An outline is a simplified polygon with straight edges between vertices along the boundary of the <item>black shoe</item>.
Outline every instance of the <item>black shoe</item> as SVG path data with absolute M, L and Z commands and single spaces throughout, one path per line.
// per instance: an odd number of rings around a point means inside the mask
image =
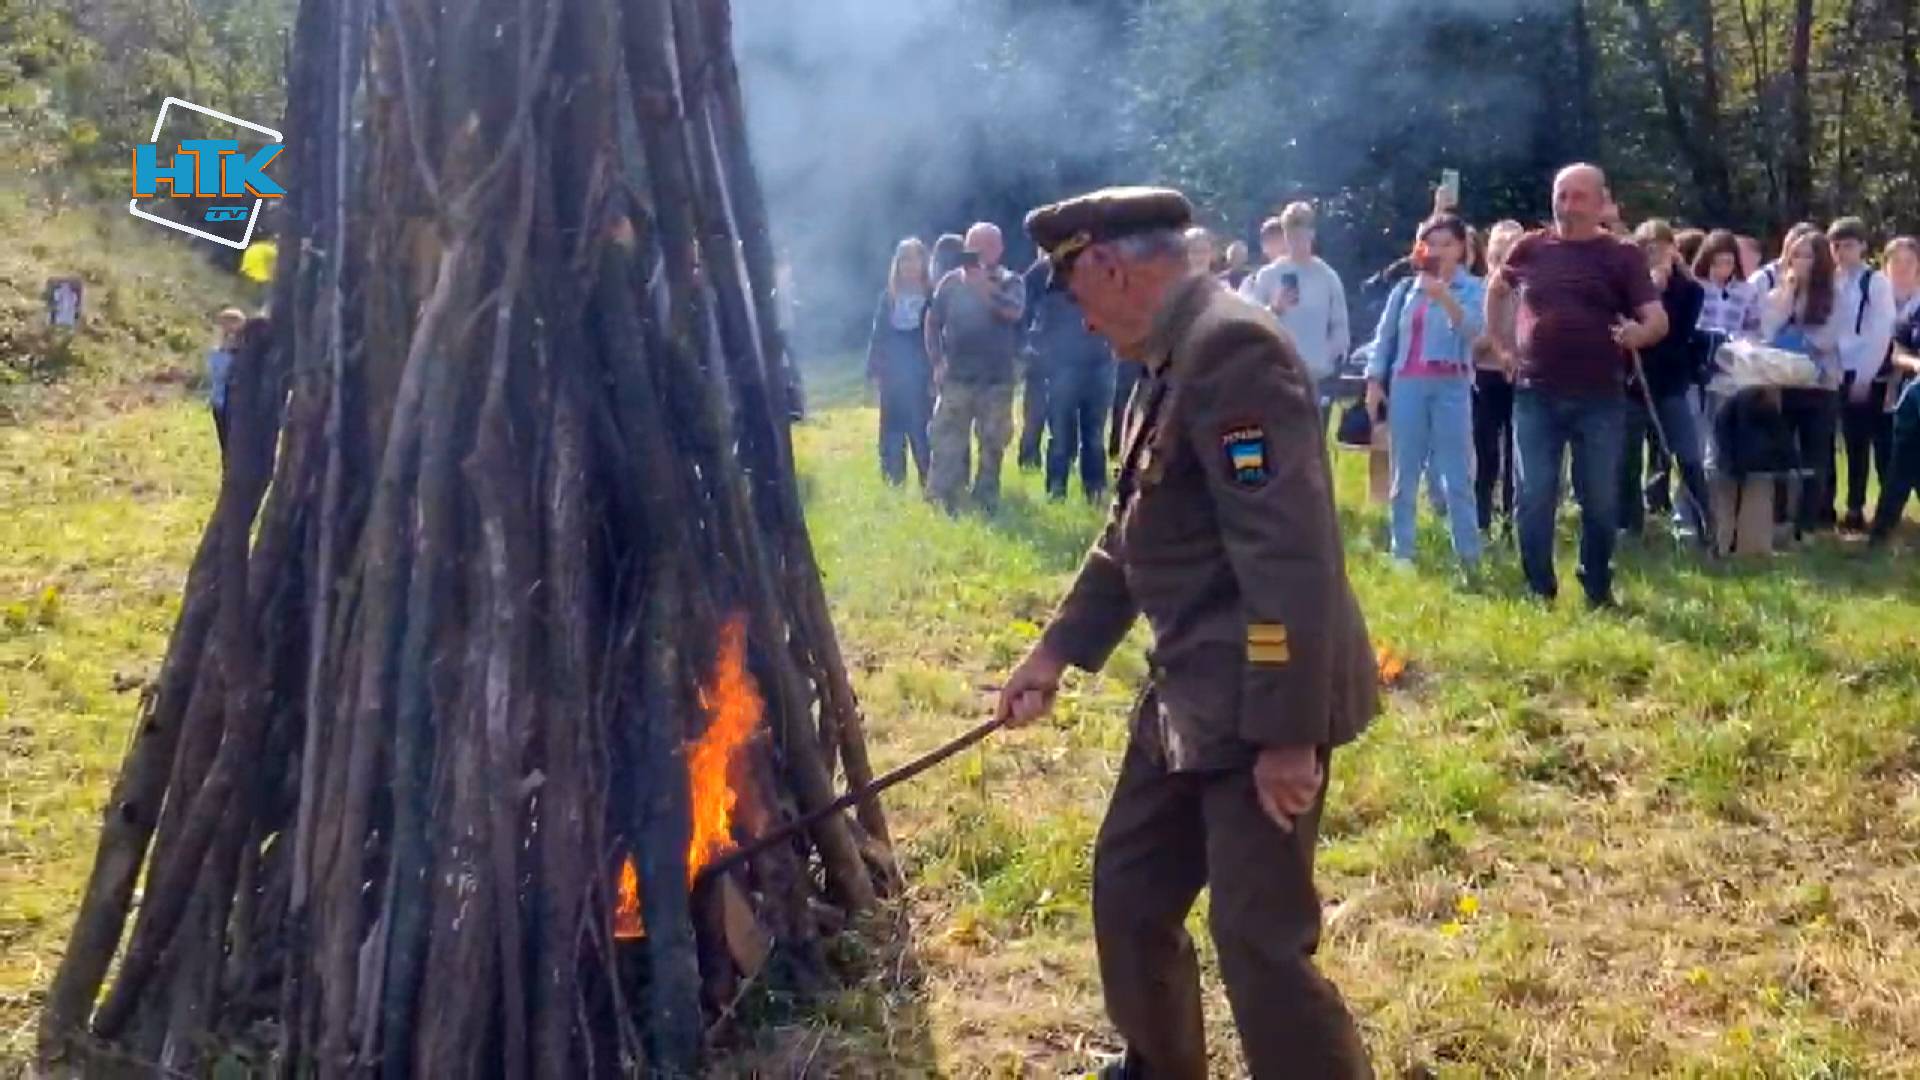
M 1866 532 L 1868 528 L 1867 524 L 1861 511 L 1855 510 L 1847 513 L 1840 523 L 1841 532 L 1856 534 Z
M 1587 604 L 1590 611 L 1605 611 L 1618 610 L 1619 604 L 1610 592 L 1587 594 Z

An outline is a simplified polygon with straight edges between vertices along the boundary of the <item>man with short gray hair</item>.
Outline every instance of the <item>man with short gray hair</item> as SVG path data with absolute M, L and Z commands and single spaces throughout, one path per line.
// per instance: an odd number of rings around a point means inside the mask
M 1023 280 L 1000 265 L 1005 246 L 999 229 L 990 223 L 977 223 L 967 231 L 960 265 L 938 283 L 928 311 L 925 333 L 938 395 L 929 427 L 930 466 L 926 495 L 952 514 L 958 512 L 961 490 L 966 487 L 970 445 L 978 437 L 978 470 L 972 485 L 973 504 L 990 513 L 998 507 L 1002 459 L 1012 436 L 1016 349 L 1025 303 Z
M 1148 684 L 1135 707 L 1127 752 L 1094 852 L 1093 916 L 1107 1011 L 1127 1042 L 1127 1057 L 1102 1071 L 1108 1077 L 1205 1077 L 1208 1072 L 1197 964 L 1183 922 L 1202 888 L 1211 893 L 1210 927 L 1247 1064 L 1254 1077 L 1345 1078 L 1369 1075 L 1365 1050 L 1340 995 L 1312 964 L 1322 924 L 1311 870 L 1332 752 L 1359 735 L 1377 710 L 1377 670 L 1363 619 L 1348 580 L 1313 386 L 1294 347 L 1272 318 L 1189 265 L 1182 231 L 1191 221 L 1191 205 L 1175 190 L 1110 189 L 1033 211 L 1026 228 L 1052 265 L 1052 287 L 1069 290 L 1091 329 L 1146 369 L 1130 410 L 1112 513 L 1037 645 L 1007 679 L 997 709 L 1011 723 L 1029 723 L 1050 708 L 1067 665 L 1097 672 L 1142 615 L 1154 637 Z

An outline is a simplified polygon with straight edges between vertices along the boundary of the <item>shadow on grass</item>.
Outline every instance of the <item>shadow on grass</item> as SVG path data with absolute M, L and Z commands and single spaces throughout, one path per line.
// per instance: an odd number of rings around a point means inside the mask
M 1837 592 L 1864 600 L 1920 595 L 1914 562 L 1871 552 L 1851 542 L 1822 539 L 1805 548 L 1764 559 L 1705 559 L 1689 548 L 1658 543 L 1620 552 L 1615 577 L 1637 582 L 1640 595 L 1632 608 L 1655 633 L 1668 640 L 1690 643 L 1728 657 L 1767 647 L 1786 647 L 1821 667 L 1816 651 Z
M 1065 571 L 1076 566 L 1099 534 L 1107 504 L 1103 501 L 1097 511 L 1087 508 L 1084 501 L 1071 497 L 1058 505 L 1022 490 L 1004 491 L 998 510 L 983 519 L 989 528 L 1029 547 L 1049 565 Z
M 877 1075 L 935 1075 L 939 1056 L 926 1003 L 926 974 L 915 948 L 906 905 L 896 897 L 855 928 L 830 940 L 827 960 L 835 972 L 829 984 L 801 994 L 745 986 L 731 1013 L 738 1026 L 715 1049 L 707 1075 L 730 1077 Z

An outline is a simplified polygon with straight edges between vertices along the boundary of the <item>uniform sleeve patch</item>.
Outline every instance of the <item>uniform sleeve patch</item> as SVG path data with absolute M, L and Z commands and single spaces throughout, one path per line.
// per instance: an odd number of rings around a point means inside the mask
M 1290 662 L 1290 650 L 1287 627 L 1279 623 L 1249 623 L 1247 630 L 1248 660 L 1255 665 L 1283 666 Z
M 1266 435 L 1259 425 L 1242 424 L 1229 427 L 1220 436 L 1229 476 L 1233 483 L 1241 487 L 1251 489 L 1264 485 L 1270 477 Z

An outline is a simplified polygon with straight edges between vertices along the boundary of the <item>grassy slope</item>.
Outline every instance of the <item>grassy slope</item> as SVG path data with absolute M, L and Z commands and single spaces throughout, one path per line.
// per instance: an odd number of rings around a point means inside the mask
M 123 208 L 50 202 L 12 179 L 0 183 L 0 297 L 0 424 L 23 419 L 27 413 L 74 412 L 104 395 L 118 403 L 167 396 L 170 387 L 198 379 L 201 355 L 211 338 L 211 316 L 224 305 L 259 303 L 260 290 L 207 261 L 211 247 L 128 216 Z M 82 327 L 68 335 L 48 329 L 43 291 L 49 276 L 81 276 L 86 286 Z
M 1331 917 L 1324 962 L 1354 1002 L 1383 1073 L 1420 1063 L 1442 1074 L 1824 1076 L 1920 1074 L 1920 601 L 1920 554 L 1874 563 L 1833 547 L 1756 568 L 1704 569 L 1656 550 L 1628 552 L 1621 578 L 1629 613 L 1602 618 L 1522 604 L 1510 559 L 1483 596 L 1449 586 L 1437 535 L 1421 577 L 1389 575 L 1368 543 L 1379 517 L 1348 500 L 1354 572 L 1377 637 L 1412 659 L 1389 713 L 1338 763 L 1321 867 Z M 214 492 L 214 452 L 202 410 L 189 401 L 166 399 L 80 419 L 46 416 L 0 434 L 0 1063 L 25 1051 L 34 1007 L 89 861 L 98 811 L 137 701 L 112 685 L 157 666 L 192 543 Z M 1088 851 L 1124 738 L 1125 707 L 1144 665 L 1129 647 L 1105 675 L 1072 684 L 1052 725 L 1006 736 L 899 790 L 889 803 L 911 879 L 908 946 L 887 951 L 870 982 L 764 1040 L 771 1068 L 804 1060 L 839 1073 L 1051 1074 L 1106 1044 L 1087 917 Z M 1031 641 L 1098 521 L 1093 510 L 1038 502 L 1031 478 L 1014 481 L 1001 520 L 950 522 L 878 482 L 871 460 L 872 411 L 830 408 L 798 435 L 814 533 L 881 767 L 902 761 L 983 716 L 991 683 Z M 1226 1075 L 1231 1041 L 1217 987 L 1210 1010 Z M 1356 461 L 1344 460 L 1342 492 L 1357 491 Z
M 186 567 L 217 488 L 217 454 L 203 406 L 178 398 L 120 413 L 41 419 L 29 428 L 0 429 L 0 602 L 0 1063 L 29 1049 L 35 996 L 50 975 L 91 860 L 100 809 L 130 732 L 139 693 L 128 688 L 156 673 L 175 616 Z

